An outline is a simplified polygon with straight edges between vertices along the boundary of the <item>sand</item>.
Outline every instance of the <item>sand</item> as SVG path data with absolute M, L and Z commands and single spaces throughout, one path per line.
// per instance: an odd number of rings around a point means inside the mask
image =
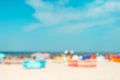
M 97 66 L 98 67 L 93 68 L 89 68 L 73 67 L 69 67 L 63 63 L 59 64 L 60 63 L 52 63 L 54 62 L 50 60 L 48 61 L 47 62 L 46 68 L 42 69 L 25 69 L 21 66 L 23 65 L 7 65 L 3 64 L 1 65 L 0 63 L 0 80 L 120 80 L 120 63 L 108 62 L 99 62 Z

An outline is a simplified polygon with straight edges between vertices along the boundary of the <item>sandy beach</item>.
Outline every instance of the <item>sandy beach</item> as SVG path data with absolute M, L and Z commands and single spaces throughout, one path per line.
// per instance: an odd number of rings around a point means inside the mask
M 119 63 L 109 62 L 101 62 L 97 63 L 97 67 L 93 68 L 89 68 L 75 67 L 68 67 L 66 64 L 62 63 L 58 64 L 60 63 L 52 63 L 54 62 L 50 60 L 48 61 L 47 62 L 46 68 L 40 69 L 26 69 L 21 66 L 23 65 L 9 65 L 1 64 L 0 67 L 0 80 L 120 80 L 119 78 L 120 74 L 120 65 Z
M 0 80 L 120 80 L 120 13 L 120 0 L 0 0 Z

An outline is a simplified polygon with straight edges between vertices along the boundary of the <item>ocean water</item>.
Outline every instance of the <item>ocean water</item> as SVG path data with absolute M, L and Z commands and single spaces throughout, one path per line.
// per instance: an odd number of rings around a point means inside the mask
M 30 57 L 33 53 L 37 53 L 35 52 L 0 52 L 1 53 L 3 53 L 7 55 L 10 54 L 14 57 L 15 56 L 21 56 Z M 95 54 L 95 52 L 76 52 L 73 54 L 80 54 L 78 55 L 85 54 Z M 46 52 L 49 53 L 52 55 L 59 55 L 63 53 L 64 52 Z M 109 52 L 101 52 L 98 54 L 109 54 Z M 112 53 L 115 54 L 119 54 L 117 51 L 116 53 Z M 39 53 L 43 53 L 45 52 L 41 52 Z
M 37 53 L 39 52 L 37 52 L 0 52 L 0 53 L 4 53 L 6 55 L 10 54 L 14 57 L 17 56 L 21 56 L 30 57 L 32 54 Z M 52 55 L 59 55 L 63 52 L 46 52 L 49 53 Z M 40 52 L 41 53 L 47 53 L 45 52 Z

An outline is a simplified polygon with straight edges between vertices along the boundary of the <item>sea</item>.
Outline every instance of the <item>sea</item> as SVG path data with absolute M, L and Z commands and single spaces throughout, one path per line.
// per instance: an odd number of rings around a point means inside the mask
M 28 52 L 30 51 L 24 52 L 18 51 L 12 52 L 14 51 L 10 52 L 12 51 L 0 51 L 0 53 L 2 53 L 6 55 L 11 54 L 13 57 L 17 56 L 21 56 L 30 57 L 32 54 L 37 53 L 40 51 Z M 74 54 L 80 55 L 85 54 L 95 54 L 97 52 L 75 52 Z M 51 55 L 59 55 L 65 53 L 63 52 L 43 52 L 45 51 L 39 53 L 49 53 Z M 109 54 L 111 52 L 99 52 L 99 54 Z M 119 52 L 115 52 L 112 54 L 120 54 Z

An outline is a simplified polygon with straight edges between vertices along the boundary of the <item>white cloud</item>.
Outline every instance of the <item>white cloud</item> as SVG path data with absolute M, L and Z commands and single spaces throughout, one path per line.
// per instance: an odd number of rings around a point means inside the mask
M 106 24 L 115 22 L 115 19 L 113 18 L 109 19 L 105 20 L 107 19 L 104 20 L 94 21 L 96 22 L 90 21 L 86 23 L 87 22 L 85 22 L 73 24 L 64 24 L 66 25 L 63 25 L 67 27 L 62 27 L 56 28 L 50 31 L 52 33 L 53 32 L 54 33 L 55 32 L 57 34 L 61 34 L 59 33 L 66 34 L 64 33 L 72 34 L 76 34 L 80 32 L 86 28 L 88 28 L 92 26 L 94 27 L 97 26 L 102 25 L 106 25 Z
M 41 25 L 38 23 L 34 23 L 26 26 L 24 26 L 24 31 L 31 31 L 36 29 L 40 27 Z
M 118 19 L 118 18 L 112 15 L 112 13 L 120 11 L 120 1 L 116 0 L 95 0 L 94 2 L 88 3 L 84 7 L 74 7 L 72 6 L 66 7 L 65 4 L 69 3 L 70 0 L 58 0 L 55 2 L 54 3 L 45 1 L 43 0 L 26 0 L 26 3 L 35 9 L 35 13 L 33 15 L 40 23 L 38 23 L 34 25 L 28 26 L 28 30 L 33 30 L 39 28 L 39 25 L 46 27 L 50 27 L 52 26 L 57 27 L 54 29 L 50 31 L 63 31 L 63 29 L 66 30 L 72 30 L 72 32 L 77 30 L 78 32 L 81 28 L 90 27 L 91 27 L 95 25 L 97 26 L 98 25 L 108 24 L 113 22 Z M 41 22 L 43 24 L 40 24 Z M 56 26 L 60 25 L 59 26 L 59 27 Z M 74 22 L 76 23 L 73 23 Z

